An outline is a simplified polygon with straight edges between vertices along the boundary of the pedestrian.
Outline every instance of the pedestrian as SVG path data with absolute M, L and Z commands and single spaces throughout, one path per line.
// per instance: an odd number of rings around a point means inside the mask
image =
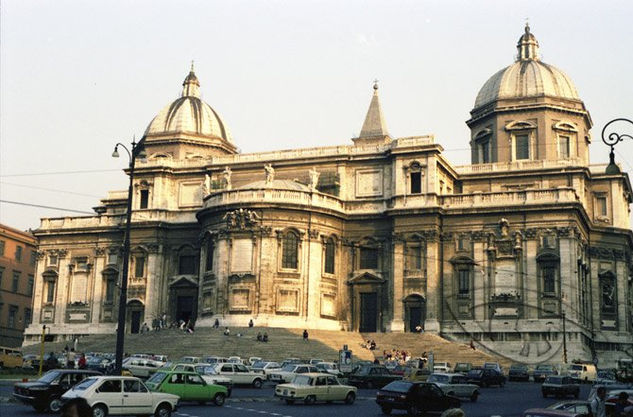
M 159 319 L 155 318 L 152 321 L 152 328 L 154 331 L 158 331 L 159 329 L 160 324 Z
M 45 363 L 46 365 L 46 370 L 56 369 L 58 366 L 58 361 L 54 353 L 54 352 L 51 351 Z
M 260 332 L 258 332 L 257 337 L 257 341 L 260 342 L 262 341 L 262 333 Z
M 85 369 L 86 367 L 86 358 L 84 353 L 82 353 L 78 361 L 78 368 L 81 369 Z
M 470 342 L 470 347 L 472 350 L 476 350 L 476 348 L 474 344 L 474 340 L 472 338 Z
M 614 410 L 613 417 L 628 417 L 631 415 L 630 412 L 631 407 L 628 400 L 629 399 L 629 395 L 626 391 L 622 391 L 618 396 L 618 398 L 614 406 Z
M 593 417 L 606 417 L 606 407 L 605 403 L 606 395 L 606 388 L 602 386 L 597 388 L 596 396 L 591 402 L 590 404 Z
M 71 369 L 75 368 L 75 360 L 76 356 L 74 348 L 71 348 L 71 349 L 67 356 L 67 368 Z
M 228 336 L 230 335 L 230 331 L 228 327 L 226 327 L 223 333 L 225 335 L 223 336 Z
M 166 328 L 167 326 L 167 316 L 165 312 L 163 312 L 161 319 L 162 319 L 160 323 L 159 323 L 161 328 Z
M 309 335 L 307 329 L 304 329 L 303 334 L 303 340 L 304 342 L 308 342 Z
M 371 350 L 375 350 L 376 348 L 376 343 L 373 339 L 370 341 L 370 345 L 369 349 Z
M 264 343 L 268 342 L 268 336 L 267 332 L 264 332 L 263 336 L 262 337 L 262 342 L 266 342 Z
M 76 353 L 78 350 L 78 337 L 75 337 L 74 339 L 73 348 Z
M 219 320 L 220 319 L 216 318 L 214 324 L 214 328 L 217 329 L 218 329 L 220 325 Z
M 249 328 L 252 328 L 254 325 L 254 323 L 252 319 L 250 319 L 248 325 Z

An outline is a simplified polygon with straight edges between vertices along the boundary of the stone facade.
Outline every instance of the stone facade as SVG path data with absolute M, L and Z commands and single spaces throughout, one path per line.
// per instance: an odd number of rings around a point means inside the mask
M 220 117 L 198 98 L 199 83 L 192 70 L 183 84 L 183 97 L 165 108 L 150 125 L 142 141 L 150 158 L 137 162 L 134 180 L 127 328 L 131 332 L 165 313 L 170 321 L 195 319 L 197 326 L 244 325 L 252 318 L 257 325 L 363 331 L 413 331 L 417 326 L 455 340 L 476 341 L 482 346 L 525 363 L 562 360 L 563 325 L 567 336 L 568 358 L 613 360 L 619 351 L 631 351 L 633 238 L 629 222 L 631 187 L 627 174 L 606 175 L 605 166 L 588 164 L 591 119 L 582 102 L 574 97 L 558 97 L 555 107 L 547 91 L 533 97 L 484 90 L 479 96 L 493 98 L 471 112 L 473 164 L 452 166 L 432 136 L 390 138 L 380 107 L 377 84 L 360 137 L 348 145 L 245 154 L 238 153 Z M 116 327 L 118 292 L 127 192 L 111 192 L 91 217 L 46 218 L 37 232 L 41 253 L 35 290 L 34 325 L 27 330 L 27 344 L 36 341 L 43 323 L 61 338 L 77 334 L 112 333 Z M 535 44 L 529 29 L 519 42 Z M 484 161 L 482 143 L 489 140 Z M 531 54 L 518 59 L 535 60 Z

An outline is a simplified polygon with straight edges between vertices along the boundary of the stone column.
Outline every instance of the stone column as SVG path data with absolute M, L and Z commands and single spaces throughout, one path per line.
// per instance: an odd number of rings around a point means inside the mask
M 576 313 L 578 306 L 575 305 L 576 293 L 573 283 L 573 272 L 576 263 L 574 255 L 575 249 L 574 239 L 562 237 L 559 240 L 560 268 L 560 276 L 561 290 L 562 308 L 561 315 L 563 311 L 565 311 L 567 320 L 576 320 Z
M 160 278 L 162 274 L 161 255 L 158 244 L 150 247 L 147 256 L 147 276 L 145 284 L 144 313 L 144 321 L 147 322 L 151 325 L 152 319 L 156 318 L 159 319 L 163 312 L 160 309 L 161 305 L 160 298 Z
M 618 332 L 627 332 L 627 307 L 628 303 L 627 301 L 628 269 L 624 261 L 616 261 L 616 276 L 617 296 Z
M 526 280 L 525 291 L 525 297 L 524 304 L 526 306 L 525 319 L 538 319 L 540 302 L 540 295 L 538 291 L 539 285 L 539 278 L 536 259 L 536 255 L 538 248 L 538 239 L 530 239 L 526 241 L 526 251 L 525 255 L 526 267 L 526 276 L 529 278 Z
M 428 240 L 426 247 L 427 253 L 427 266 L 426 295 L 427 299 L 426 306 L 426 318 L 424 327 L 426 332 L 439 333 L 440 329 L 439 321 L 441 304 L 440 301 L 440 289 L 441 291 L 440 280 L 444 278 L 440 276 L 440 262 L 444 262 L 440 257 L 439 245 L 441 245 L 441 241 L 438 239 Z
M 388 327 L 389 330 L 393 332 L 404 332 L 404 326 L 403 295 L 404 287 L 403 277 L 404 273 L 404 242 L 394 238 L 392 245 L 392 252 L 393 266 L 392 270 L 393 282 L 393 294 L 392 298 L 393 310 L 393 319 Z
M 91 315 L 90 322 L 94 325 L 98 325 L 100 322 L 104 293 L 103 295 L 104 288 L 104 284 L 102 272 L 106 265 L 107 255 L 102 247 L 95 250 L 94 264 L 91 272 L 93 276 L 91 311 Z
M 57 289 L 56 287 L 55 304 L 54 302 L 55 309 L 54 324 L 60 326 L 64 326 L 67 302 L 68 302 L 67 297 L 69 289 L 71 276 L 69 256 L 67 255 L 63 257 L 59 256 L 58 263 L 58 269 L 59 275 L 56 283 Z
M 485 242 L 476 241 L 474 244 L 474 260 L 476 264 L 473 269 L 474 274 L 473 309 L 474 310 L 473 319 L 479 321 L 485 320 L 485 305 L 487 305 L 485 298 L 485 288 L 487 279 L 488 259 Z
M 308 262 L 306 266 L 306 271 L 308 282 L 307 294 L 305 294 L 307 306 L 307 314 L 306 318 L 309 324 L 313 320 L 320 320 L 320 309 L 321 295 L 320 286 L 322 267 L 322 245 L 315 230 L 310 230 L 307 235 L 307 239 L 305 243 Z

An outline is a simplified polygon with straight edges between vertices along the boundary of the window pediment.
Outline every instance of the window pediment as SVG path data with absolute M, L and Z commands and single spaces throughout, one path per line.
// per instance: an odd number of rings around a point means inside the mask
M 369 272 L 363 272 L 349 279 L 347 283 L 348 285 L 363 284 L 383 284 L 387 281 L 377 274 Z
M 528 121 L 514 121 L 507 124 L 506 123 L 505 130 L 507 131 L 520 130 L 535 129 L 537 128 L 536 124 L 533 123 Z

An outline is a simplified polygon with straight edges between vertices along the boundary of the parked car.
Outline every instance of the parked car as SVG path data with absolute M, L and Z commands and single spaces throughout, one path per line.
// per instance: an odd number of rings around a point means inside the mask
M 97 371 L 103 374 L 107 373 L 112 363 L 110 359 L 100 356 L 93 356 L 88 358 L 86 362 L 86 369 L 93 370 Z
M 459 373 L 466 374 L 473 368 L 471 363 L 461 362 L 457 362 L 453 370 L 454 373 Z
M 22 367 L 24 361 L 21 353 L 19 349 L 6 347 L 0 347 L 0 369 L 5 368 L 18 368 Z
M 529 373 L 529 369 L 527 365 L 523 364 L 511 364 L 508 374 L 508 381 L 529 381 L 530 376 Z
M 578 400 L 567 400 L 558 402 L 547 407 L 548 409 L 564 411 L 572 413 L 580 414 L 586 417 L 591 417 L 592 413 L 590 405 L 590 402 L 586 401 Z
M 485 362 L 483 366 L 484 369 L 494 369 L 498 371 L 499 373 L 503 374 L 503 372 L 502 368 L 498 362 Z
M 494 369 L 472 369 L 467 375 L 467 379 L 469 383 L 475 384 L 481 387 L 487 387 L 493 385 L 497 385 L 503 387 L 505 383 L 505 376 L 496 370 Z
M 463 397 L 468 398 L 473 402 L 477 401 L 479 394 L 479 386 L 468 382 L 468 378 L 464 375 L 459 373 L 433 373 L 428 377 L 427 382 L 434 383 L 441 388 L 444 392 L 450 396 Z
M 319 371 L 317 367 L 315 366 L 304 364 L 289 364 L 282 367 L 281 370 L 269 374 L 269 380 L 274 382 L 283 383 L 288 383 L 292 381 L 296 375 L 300 374 L 311 373 L 318 373 Z
M 223 363 L 227 362 L 227 358 L 215 356 L 207 356 L 200 362 L 212 364 L 219 363 Z
M 36 411 L 41 412 L 48 410 L 53 413 L 58 413 L 62 405 L 61 396 L 73 386 L 87 378 L 93 376 L 102 375 L 98 372 L 89 370 L 59 369 L 49 371 L 36 381 L 18 383 L 14 384 L 13 397 L 24 404 L 32 406 Z
M 342 385 L 335 376 L 325 373 L 309 373 L 296 376 L 290 384 L 277 384 L 274 395 L 286 401 L 287 404 L 292 404 L 296 401 L 302 401 L 306 404 L 312 404 L 318 401 L 343 401 L 347 404 L 353 404 L 356 398 L 357 392 L 357 388 L 349 385 Z
M 316 358 L 312 358 L 307 362 L 311 365 L 316 365 L 318 363 L 324 362 L 324 360 L 322 359 Z
M 403 379 L 413 382 L 423 382 L 427 381 L 429 376 L 431 375 L 431 371 L 426 368 L 409 368 L 404 371 Z
M 570 365 L 568 371 L 569 375 L 574 378 L 581 382 L 595 382 L 597 378 L 597 371 L 596 366 L 592 364 L 580 363 L 574 363 Z
M 181 371 L 197 373 L 204 379 L 207 384 L 212 384 L 225 386 L 227 389 L 227 395 L 230 396 L 232 392 L 233 384 L 232 380 L 230 378 L 219 375 L 215 369 L 214 365 L 203 363 L 198 364 L 172 364 L 168 367 L 162 367 L 159 371 L 169 372 L 170 371 Z
M 392 369 L 387 368 L 391 371 L 391 373 L 395 375 L 404 376 L 408 369 L 409 368 L 404 365 L 398 364 L 397 366 Z
M 260 373 L 264 375 L 265 379 L 269 379 L 269 375 L 274 372 L 281 371 L 281 365 L 276 362 L 272 362 L 260 361 L 254 363 L 251 368 L 252 372 Z
M 542 395 L 545 399 L 548 395 L 553 395 L 557 397 L 574 396 L 574 398 L 578 399 L 580 390 L 579 386 L 571 376 L 563 376 L 553 375 L 547 377 L 541 387 Z
M 228 357 L 226 362 L 228 363 L 239 364 L 243 364 L 241 357 L 237 356 L 232 356 Z
M 543 382 L 548 376 L 553 375 L 558 375 L 558 372 L 554 365 L 548 364 L 541 364 L 537 365 L 533 372 L 533 378 L 534 382 Z
M 450 363 L 446 362 L 434 362 L 433 367 L 433 372 L 451 372 L 452 367 L 451 369 Z
M 339 370 L 338 368 L 338 364 L 337 364 L 333 362 L 320 362 L 314 365 L 319 369 L 320 372 L 326 373 L 337 376 L 342 376 L 342 374 Z
M 533 408 L 527 410 L 523 412 L 522 417 L 585 417 L 586 415 L 581 413 L 577 413 L 571 412 L 564 410 L 555 410 L 544 408 Z
M 185 356 L 178 360 L 179 363 L 198 363 L 202 361 L 200 357 L 194 356 Z
M 348 378 L 348 384 L 358 387 L 364 387 L 369 389 L 382 387 L 395 380 L 402 380 L 401 376 L 392 374 L 386 367 L 379 365 L 362 366 L 359 370 L 351 374 Z
M 248 362 L 249 365 L 251 366 L 258 362 L 262 361 L 262 358 L 260 357 L 249 357 Z
M 239 363 L 230 363 L 225 363 L 215 365 L 215 370 L 218 375 L 229 378 L 234 385 L 251 385 L 255 388 L 261 388 L 264 381 L 262 374 L 251 371 L 244 365 Z
M 88 378 L 76 385 L 62 396 L 62 401 L 68 401 L 78 397 L 84 398 L 93 411 L 93 417 L 105 417 L 109 415 L 150 414 L 162 417 L 170 417 L 172 412 L 176 410 L 179 397 L 172 394 L 150 391 L 140 379 L 135 377 L 113 376 L 100 376 Z
M 197 373 L 181 371 L 175 371 L 169 372 L 161 371 L 154 374 L 146 383 L 147 387 L 152 391 L 157 392 L 162 392 L 177 395 L 181 401 L 195 401 L 201 404 L 212 401 L 215 405 L 222 406 L 228 394 L 227 388 L 221 385 L 209 384 Z
M 143 358 L 137 357 L 129 357 L 124 360 L 122 364 L 122 368 L 129 371 L 132 376 L 143 378 L 148 378 L 155 372 L 164 365 L 164 363 L 150 359 Z
M 446 395 L 437 385 L 430 383 L 413 382 L 401 380 L 391 382 L 378 391 L 376 398 L 376 402 L 380 407 L 384 414 L 389 414 L 395 409 L 406 410 L 410 416 L 415 416 L 429 412 L 440 413 L 451 408 L 459 408 L 461 404 L 460 400 L 456 397 Z

